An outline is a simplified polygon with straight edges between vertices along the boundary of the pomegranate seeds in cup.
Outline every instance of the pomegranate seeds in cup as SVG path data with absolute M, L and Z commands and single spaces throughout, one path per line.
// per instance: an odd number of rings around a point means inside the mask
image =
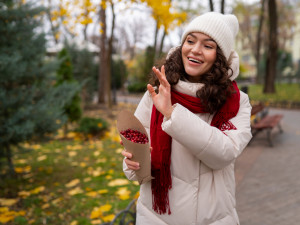
M 144 144 L 148 143 L 149 142 L 148 137 L 144 134 L 137 130 L 130 129 L 126 129 L 126 130 L 120 132 L 125 138 L 135 143 Z

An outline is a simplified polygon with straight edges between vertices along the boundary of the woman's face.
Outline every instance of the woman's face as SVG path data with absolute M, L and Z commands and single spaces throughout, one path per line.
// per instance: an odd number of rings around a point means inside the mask
M 198 82 L 201 76 L 210 70 L 216 59 L 217 53 L 217 45 L 215 41 L 211 38 L 203 33 L 197 32 L 192 33 L 188 34 L 182 46 L 182 58 L 184 67 L 186 72 L 189 76 L 187 79 L 192 82 Z

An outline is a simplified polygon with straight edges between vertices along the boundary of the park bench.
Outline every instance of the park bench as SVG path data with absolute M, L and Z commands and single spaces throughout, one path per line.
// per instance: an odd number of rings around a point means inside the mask
M 270 115 L 268 114 L 268 110 L 261 102 L 260 104 L 254 105 L 253 105 L 251 113 L 252 120 L 251 125 L 253 138 L 252 139 L 260 132 L 266 130 L 267 132 L 267 138 L 270 146 L 273 147 L 273 143 L 271 137 L 271 133 L 274 128 L 278 127 L 281 134 L 283 131 L 280 124 L 281 120 L 284 116 L 281 114 Z
M 124 210 L 120 211 L 114 218 L 111 222 L 109 222 L 101 224 L 102 225 L 135 225 L 136 221 L 136 203 L 137 199 L 133 199 Z

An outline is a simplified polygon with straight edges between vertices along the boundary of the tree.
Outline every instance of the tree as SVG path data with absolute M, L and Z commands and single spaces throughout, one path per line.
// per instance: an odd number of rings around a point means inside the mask
M 69 26 L 71 19 L 70 10 L 68 9 L 68 5 L 65 5 L 63 1 L 61 0 L 53 4 L 52 0 L 47 0 L 47 2 L 44 2 L 44 6 L 48 8 L 46 12 L 47 12 L 47 18 L 50 24 L 51 32 L 52 35 L 55 43 L 57 44 L 59 43 L 61 38 L 61 34 L 70 34 L 73 36 L 75 35 L 74 31 L 74 27 Z
M 261 0 L 260 2 L 254 3 L 252 4 L 240 2 L 237 3 L 234 8 L 234 13 L 239 17 L 240 30 L 238 38 L 242 46 L 243 52 L 248 52 L 254 56 L 256 63 L 256 67 L 257 71 L 256 80 L 257 83 L 263 83 L 265 76 L 265 72 L 264 68 L 266 68 L 264 64 L 267 59 L 261 56 L 268 51 L 269 41 L 270 43 L 269 34 L 269 29 L 270 19 L 268 15 L 267 5 L 269 2 L 265 0 Z M 290 44 L 287 40 L 291 39 L 291 38 L 295 33 L 295 25 L 296 27 L 295 18 L 295 8 L 290 1 L 284 1 L 284 5 L 282 1 L 277 1 L 276 4 L 279 7 L 276 7 L 277 11 L 277 37 L 278 44 L 277 48 L 281 50 L 286 51 L 286 45 Z
M 225 12 L 225 0 L 221 0 L 220 7 L 220 11 L 223 15 Z M 209 0 L 209 3 L 210 11 L 214 11 L 214 4 L 213 0 Z
M 100 56 L 99 73 L 98 88 L 98 103 L 103 103 L 105 99 L 106 94 L 107 104 L 110 109 L 112 107 L 111 90 L 111 68 L 113 40 L 114 36 L 115 18 L 114 4 L 112 0 L 108 0 L 109 5 L 110 4 L 112 12 L 112 22 L 110 35 L 109 39 L 107 36 L 106 27 L 106 12 L 107 4 L 106 0 L 101 2 L 100 17 L 101 25 L 102 25 L 101 29 L 100 50 L 101 48 Z
M 185 21 L 186 17 L 186 13 L 184 12 L 179 12 L 173 7 L 172 2 L 171 0 L 163 0 L 159 1 L 151 0 L 145 0 L 148 6 L 151 10 L 151 15 L 155 21 L 155 32 L 153 46 L 154 54 L 153 52 L 154 61 L 160 56 L 163 48 L 163 44 L 164 40 L 165 37 L 172 28 L 181 24 Z M 161 28 L 163 29 L 163 33 L 160 45 L 159 51 L 157 53 L 158 39 L 158 33 Z
M 14 171 L 12 157 L 14 146 L 18 146 L 22 142 L 30 139 L 34 137 L 40 137 L 55 131 L 65 122 L 67 118 L 64 114 L 64 106 L 72 97 L 79 87 L 73 84 L 64 83 L 58 87 L 53 86 L 55 79 L 53 67 L 45 62 L 45 33 L 37 33 L 41 26 L 41 14 L 44 10 L 29 4 L 16 3 L 12 0 L 8 0 L 0 4 L 0 106 L 0 156 L 7 158 L 8 164 L 12 174 Z
M 269 26 L 269 43 L 267 55 L 266 66 L 266 73 L 264 87 L 263 92 L 266 93 L 275 93 L 275 80 L 276 76 L 277 56 L 278 43 L 277 39 L 278 35 L 277 34 L 277 13 L 276 0 L 268 0 L 268 4 Z
M 77 45 L 70 43 L 66 43 L 66 47 L 70 55 L 73 71 L 74 79 L 79 82 L 82 87 L 81 92 L 81 108 L 84 109 L 86 105 L 92 102 L 94 98 L 94 96 L 98 89 L 97 81 L 98 79 L 98 70 L 99 64 L 96 56 L 92 53 L 86 49 L 79 49 Z
M 78 86 L 78 82 L 74 79 L 72 65 L 70 56 L 65 47 L 59 52 L 58 57 L 60 63 L 59 67 L 57 71 L 57 75 L 56 86 L 58 86 L 64 83 L 64 82 L 77 84 Z M 82 115 L 82 111 L 80 106 L 81 102 L 80 96 L 78 91 L 72 98 L 65 106 L 64 109 L 69 121 L 70 122 L 78 121 L 81 117 Z M 67 122 L 65 125 L 65 131 L 67 131 Z
M 221 0 L 221 13 L 224 14 L 225 12 L 225 0 Z
M 210 11 L 214 11 L 214 5 L 213 0 L 209 0 L 210 10 Z
M 256 77 L 256 83 L 258 83 L 259 71 L 260 55 L 261 47 L 262 33 L 262 29 L 264 18 L 265 4 L 265 0 L 261 0 L 261 10 L 259 16 L 258 28 L 257 32 L 256 41 L 257 43 L 255 55 L 256 63 L 256 68 L 257 72 Z

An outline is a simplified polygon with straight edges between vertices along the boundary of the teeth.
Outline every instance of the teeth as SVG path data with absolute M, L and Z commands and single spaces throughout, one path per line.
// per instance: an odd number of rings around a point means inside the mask
M 188 60 L 193 62 L 200 63 L 202 62 L 200 61 L 199 61 L 193 58 L 188 58 Z

